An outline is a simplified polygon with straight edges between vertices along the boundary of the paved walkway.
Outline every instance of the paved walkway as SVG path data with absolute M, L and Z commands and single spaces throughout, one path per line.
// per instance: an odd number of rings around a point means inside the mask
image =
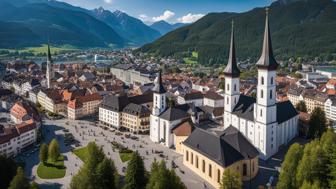
M 113 132 L 96 127 L 93 122 L 83 121 L 74 121 L 66 119 L 60 120 L 45 120 L 43 132 L 47 142 L 56 137 L 59 140 L 62 154 L 66 156 L 65 165 L 67 168 L 66 176 L 61 179 L 47 180 L 36 178 L 36 170 L 38 162 L 38 151 L 27 157 L 23 157 L 23 159 L 26 163 L 26 174 L 36 181 L 37 183 L 41 184 L 41 188 L 50 189 L 58 188 L 67 189 L 70 183 L 72 175 L 76 174 L 83 163 L 71 152 L 75 147 L 71 146 L 65 146 L 63 137 L 64 133 L 63 129 L 67 128 L 80 143 L 80 147 L 86 146 L 89 142 L 94 141 L 99 145 L 103 147 L 104 153 L 113 160 L 120 175 L 124 176 L 123 169 L 126 168 L 127 164 L 122 162 L 117 151 L 113 151 L 111 143 L 112 141 L 116 141 L 133 150 L 137 150 L 144 160 L 145 167 L 149 172 L 151 164 L 155 159 L 159 161 L 163 159 L 167 162 L 167 167 L 171 168 L 171 162 L 174 161 L 178 167 L 175 171 L 176 173 L 186 185 L 189 189 L 203 189 L 205 184 L 208 189 L 214 188 L 193 172 L 184 166 L 182 162 L 182 156 L 171 149 L 166 148 L 162 145 L 151 142 L 148 135 L 136 135 L 140 138 L 138 141 L 126 138 L 123 135 L 119 136 Z M 259 173 L 256 178 L 251 181 L 251 188 L 257 188 L 260 183 L 266 184 L 271 176 L 277 176 L 277 168 L 280 167 L 283 157 L 287 149 L 284 149 L 268 161 L 260 161 L 260 166 Z M 163 157 L 153 153 L 151 151 L 163 151 Z M 250 183 L 248 182 L 244 184 L 244 188 L 250 188 Z

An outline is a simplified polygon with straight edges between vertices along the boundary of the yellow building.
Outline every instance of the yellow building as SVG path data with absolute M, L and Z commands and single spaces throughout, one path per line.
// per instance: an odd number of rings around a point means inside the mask
M 219 134 L 209 132 L 202 129 L 196 128 L 192 133 L 182 144 L 183 160 L 183 164 L 216 188 L 220 188 L 220 183 L 222 179 L 223 173 L 227 168 L 237 172 L 241 175 L 243 181 L 247 181 L 252 179 L 258 174 L 258 150 L 235 128 L 231 126 Z
M 122 126 L 131 132 L 136 133 L 144 133 L 149 131 L 150 123 L 149 118 L 150 120 L 150 112 L 148 108 L 142 105 L 139 104 L 129 103 L 123 110 L 121 114 L 121 122 Z
M 328 98 L 328 94 L 320 92 L 314 89 L 305 89 L 293 86 L 289 89 L 289 90 L 287 95 L 290 102 L 295 106 L 301 101 L 305 102 L 307 109 L 308 113 L 312 113 L 313 110 L 318 107 L 322 109 L 323 111 L 325 102 Z

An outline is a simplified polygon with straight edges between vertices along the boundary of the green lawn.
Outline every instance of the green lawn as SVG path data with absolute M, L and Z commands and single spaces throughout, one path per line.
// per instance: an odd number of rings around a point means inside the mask
M 37 175 L 42 179 L 55 179 L 62 178 L 64 177 L 66 172 L 66 168 L 64 165 L 64 156 L 60 156 L 60 157 L 57 162 L 53 163 L 48 160 L 48 163 L 45 165 L 41 163 L 39 165 L 37 169 Z
M 28 47 L 17 49 L 0 49 L 0 51 L 5 50 L 3 51 L 8 51 L 11 53 L 16 52 L 16 51 L 20 53 L 32 53 L 35 55 L 41 54 L 42 53 L 46 53 L 47 51 L 47 44 L 43 44 L 43 45 L 36 47 Z M 79 50 L 79 49 L 73 46 L 69 45 L 65 45 L 61 46 L 50 46 L 51 54 L 55 54 L 56 53 L 58 54 L 62 52 L 70 51 L 74 51 Z M 3 56 L 7 55 L 5 54 L 1 55 Z
M 87 147 L 83 147 L 81 148 L 80 148 L 73 150 L 73 153 L 84 162 L 86 161 L 88 154 L 88 149 Z
M 132 155 L 132 152 L 119 152 L 120 160 L 121 158 L 122 162 L 126 162 L 130 160 Z

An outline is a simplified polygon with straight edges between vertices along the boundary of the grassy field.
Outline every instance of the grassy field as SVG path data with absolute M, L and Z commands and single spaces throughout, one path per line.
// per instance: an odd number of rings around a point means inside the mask
M 44 45 L 37 47 L 28 47 L 20 49 L 0 49 L 0 51 L 8 51 L 11 53 L 17 52 L 20 53 L 33 53 L 34 55 L 38 55 L 43 54 L 47 52 L 47 44 L 44 44 Z M 51 46 L 50 49 L 52 54 L 57 54 L 68 51 L 75 51 L 79 50 L 78 48 L 68 45 L 65 45 L 61 46 Z
M 73 150 L 73 153 L 84 162 L 86 161 L 88 154 L 88 149 L 87 147 L 83 147 L 81 148 L 80 148 Z
M 194 65 L 198 64 L 198 52 L 194 51 L 191 53 L 191 57 L 189 57 L 183 58 L 184 62 L 189 65 Z
M 45 164 L 40 163 L 37 169 L 37 175 L 42 179 L 55 179 L 62 178 L 64 177 L 66 172 L 66 168 L 64 165 L 64 156 L 60 156 L 60 158 L 54 163 L 48 160 L 47 164 L 43 165 Z
M 126 162 L 130 160 L 132 155 L 132 152 L 119 152 L 120 160 L 121 158 L 122 162 Z

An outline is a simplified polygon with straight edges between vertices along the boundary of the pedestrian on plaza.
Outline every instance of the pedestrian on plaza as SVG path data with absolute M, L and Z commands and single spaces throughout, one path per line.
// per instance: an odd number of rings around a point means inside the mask
M 203 182 L 204 188 L 207 188 L 207 184 L 206 186 L 205 182 Z

